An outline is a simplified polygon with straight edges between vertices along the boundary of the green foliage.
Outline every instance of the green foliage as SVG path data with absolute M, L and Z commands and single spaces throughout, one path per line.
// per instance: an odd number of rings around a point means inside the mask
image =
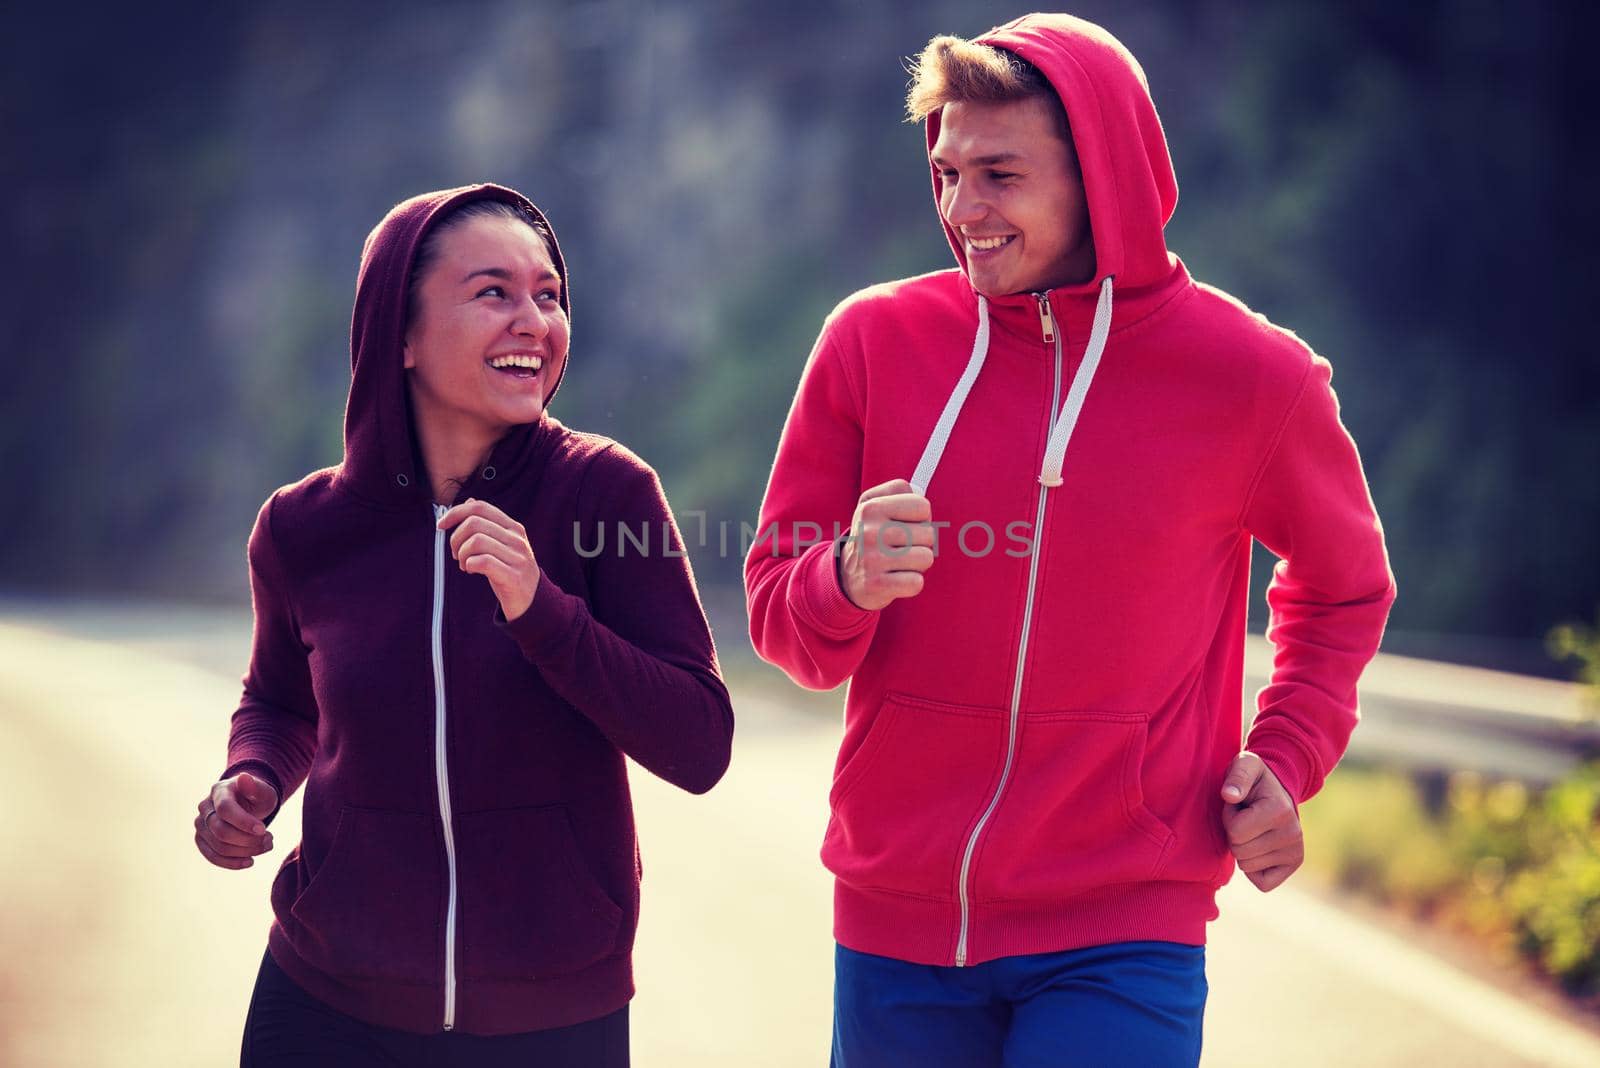
M 1593 991 L 1600 987 L 1600 826 L 1595 819 L 1600 812 L 1600 764 L 1553 788 L 1545 798 L 1535 825 L 1537 854 L 1541 863 L 1519 870 L 1507 885 L 1506 900 L 1522 931 L 1524 948 L 1536 957 L 1547 972 L 1560 978 L 1572 990 Z
M 1302 811 L 1310 848 L 1308 863 L 1329 873 L 1338 885 L 1412 914 L 1469 932 L 1496 947 L 1515 951 L 1575 995 L 1600 995 L 1600 765 L 1583 767 L 1540 795 L 1514 780 L 1491 782 L 1469 772 L 1452 775 L 1442 812 L 1430 814 L 1414 781 L 1396 772 L 1356 768 L 1343 768 Z
M 1409 781 L 1395 777 L 1378 778 L 1364 784 L 1362 805 L 1342 804 L 1348 771 L 1330 780 L 1322 795 L 1305 806 L 1303 817 L 1308 836 L 1317 850 L 1338 858 L 1336 876 L 1341 887 L 1365 892 L 1386 903 L 1419 910 L 1432 902 L 1450 883 L 1454 873 L 1442 841 L 1427 833 L 1427 818 Z M 1381 820 L 1371 819 L 1374 812 L 1385 813 Z
M 1597 612 L 1597 622 L 1594 628 L 1575 623 L 1565 623 L 1552 628 L 1547 636 L 1546 643 L 1550 655 L 1558 660 L 1578 660 L 1578 679 L 1586 686 L 1586 702 L 1593 713 L 1600 714 L 1600 612 Z

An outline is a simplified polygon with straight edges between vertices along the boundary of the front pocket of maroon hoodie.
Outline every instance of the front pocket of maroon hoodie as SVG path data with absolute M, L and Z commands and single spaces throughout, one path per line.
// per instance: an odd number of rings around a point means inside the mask
M 1144 805 L 1142 767 L 1146 745 L 1147 717 L 1140 713 L 1104 711 L 1065 711 L 1029 714 L 1023 718 L 1012 773 L 1003 798 L 981 840 L 972 872 L 975 899 L 982 901 L 1058 899 L 1102 886 L 1157 879 L 1174 843 L 1174 832 Z
M 997 782 L 1003 765 L 1006 739 L 1005 710 L 934 701 L 897 693 L 887 694 L 862 744 L 839 772 L 830 795 L 831 816 L 821 853 L 825 865 L 847 885 L 948 900 L 955 898 L 963 844 Z
M 604 892 L 579 850 L 564 806 L 548 806 L 475 812 L 458 817 L 460 969 L 464 978 L 503 980 L 539 979 L 577 972 L 614 953 L 623 910 Z
M 429 815 L 372 809 L 344 806 L 326 858 L 288 910 L 295 924 L 287 930 L 298 954 L 315 967 L 333 976 L 421 983 L 441 981 L 442 852 Z

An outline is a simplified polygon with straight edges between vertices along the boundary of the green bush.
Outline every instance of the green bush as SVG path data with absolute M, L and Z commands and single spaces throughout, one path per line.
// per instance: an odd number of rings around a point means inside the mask
M 1550 655 L 1557 660 L 1573 660 L 1577 662 L 1578 680 L 1584 685 L 1585 703 L 1591 714 L 1600 713 L 1600 612 L 1596 612 L 1596 624 L 1593 628 L 1577 623 L 1564 623 L 1552 628 L 1546 635 L 1546 648 Z
M 1510 882 L 1506 895 L 1521 929 L 1528 953 L 1535 954 L 1545 969 L 1573 990 L 1593 991 L 1600 987 L 1600 828 L 1595 819 L 1600 810 L 1600 765 L 1593 765 L 1547 792 L 1535 823 L 1540 864 L 1520 871 Z
M 1330 875 L 1338 885 L 1415 915 L 1467 931 L 1497 947 L 1512 947 L 1537 968 L 1576 995 L 1600 995 L 1600 765 L 1588 765 L 1540 794 L 1514 781 L 1488 781 L 1470 772 L 1451 776 L 1446 803 L 1438 815 L 1431 814 L 1417 785 L 1402 772 L 1346 767 L 1330 778 L 1324 792 L 1303 807 L 1311 866 Z

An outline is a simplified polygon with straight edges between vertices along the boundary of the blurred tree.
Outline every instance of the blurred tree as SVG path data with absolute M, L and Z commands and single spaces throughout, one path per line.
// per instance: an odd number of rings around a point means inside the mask
M 241 597 L 244 537 L 260 500 L 275 486 L 339 459 L 349 303 L 362 236 L 394 201 L 422 189 L 493 178 L 525 189 L 548 210 L 564 241 L 575 299 L 573 372 L 554 410 L 568 424 L 617 436 L 658 465 L 678 510 L 751 523 L 797 375 L 826 310 L 861 284 L 951 265 L 929 193 L 920 132 L 900 121 L 905 58 L 937 31 L 972 35 L 1019 12 L 998 2 L 847 4 L 778 8 L 709 0 L 637 4 L 399 1 L 378 16 L 337 6 L 111 9 L 91 20 L 29 7 L 0 44 L 1 227 L 15 263 L 0 294 L 8 334 L 0 438 L 25 515 L 0 531 L 0 585 Z M 1133 9 L 1097 1 L 1075 9 L 1115 31 L 1141 59 L 1164 119 L 1184 193 L 1168 239 L 1198 277 L 1228 289 L 1328 354 L 1383 517 L 1402 591 L 1390 630 L 1516 639 L 1536 648 L 1550 621 L 1580 616 L 1600 600 L 1600 379 L 1577 315 L 1594 226 L 1594 152 L 1582 111 L 1595 96 L 1592 7 L 1580 4 L 1162 1 Z M 694 553 L 705 582 L 736 584 L 739 561 Z

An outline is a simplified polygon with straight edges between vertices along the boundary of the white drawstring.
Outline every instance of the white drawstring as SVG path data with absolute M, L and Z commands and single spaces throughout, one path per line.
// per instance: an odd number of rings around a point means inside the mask
M 1061 470 L 1067 445 L 1080 413 L 1091 382 L 1102 356 L 1109 332 L 1113 307 L 1113 278 L 1109 275 L 1102 282 L 1090 337 L 1082 360 L 1070 386 L 1063 408 L 1050 433 L 1039 480 L 1045 487 L 1056 487 L 1062 484 Z M 989 347 L 990 329 L 987 300 L 978 295 L 978 327 L 967 366 L 947 401 L 910 480 L 914 493 L 925 495 L 961 410 L 982 368 Z
M 958 416 L 981 369 L 987 354 L 990 332 L 987 300 L 979 294 L 978 299 L 978 327 L 968 364 L 944 408 L 926 445 L 922 456 L 910 480 L 915 494 L 924 495 L 945 448 Z
M 1104 350 L 1112 318 L 1112 276 L 1107 276 L 1102 283 L 1090 337 L 1083 358 L 1071 384 L 1063 409 L 1050 434 L 1039 480 L 1042 485 L 1053 488 L 1062 485 L 1061 471 L 1068 442 L 1078 419 L 1090 384 Z

